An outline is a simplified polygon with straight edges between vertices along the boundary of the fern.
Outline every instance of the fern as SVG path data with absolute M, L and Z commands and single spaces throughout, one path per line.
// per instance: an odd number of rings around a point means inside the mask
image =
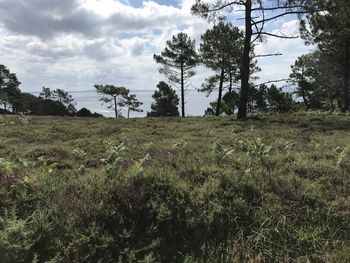
M 219 166 L 223 165 L 224 162 L 231 156 L 234 151 L 233 149 L 227 149 L 225 148 L 221 145 L 217 143 L 214 143 L 212 150 L 215 156 L 216 161 Z

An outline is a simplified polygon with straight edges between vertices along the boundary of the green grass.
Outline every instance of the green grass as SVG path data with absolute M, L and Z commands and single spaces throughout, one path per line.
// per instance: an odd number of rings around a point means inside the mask
M 154 118 L 125 120 L 9 116 L 0 116 L 0 262 L 231 262 L 350 262 L 350 116 L 345 114 L 310 113 L 279 115 L 256 115 L 244 123 L 228 117 L 190 118 Z

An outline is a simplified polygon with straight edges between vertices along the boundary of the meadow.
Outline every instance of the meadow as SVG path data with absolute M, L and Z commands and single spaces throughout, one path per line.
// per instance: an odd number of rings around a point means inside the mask
M 0 116 L 0 263 L 25 262 L 228 262 L 350 262 L 350 115 L 308 112 L 301 113 L 252 115 L 247 121 L 239 121 L 231 117 L 151 118 L 123 120 L 105 119 L 11 116 Z

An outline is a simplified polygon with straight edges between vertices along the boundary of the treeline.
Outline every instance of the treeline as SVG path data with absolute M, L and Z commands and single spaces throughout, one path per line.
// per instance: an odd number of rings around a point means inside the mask
M 16 74 L 10 72 L 6 66 L 0 64 L 0 108 L 0 114 L 14 114 L 37 115 L 60 116 L 96 117 L 102 117 L 102 115 L 97 113 L 93 113 L 89 110 L 85 108 L 78 110 L 76 109 L 73 97 L 67 92 L 61 89 L 52 90 L 49 88 L 43 87 L 39 96 L 24 92 L 19 89 L 21 83 L 17 78 Z

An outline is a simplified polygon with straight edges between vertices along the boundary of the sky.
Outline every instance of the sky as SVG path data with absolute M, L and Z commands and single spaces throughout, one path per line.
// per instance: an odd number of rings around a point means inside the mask
M 61 88 L 70 91 L 92 90 L 94 84 L 113 84 L 119 86 L 124 86 L 132 90 L 154 90 L 158 82 L 165 79 L 158 71 L 158 66 L 153 60 L 153 54 L 159 53 L 164 49 L 166 41 L 179 32 L 187 32 L 199 45 L 201 34 L 213 25 L 207 21 L 192 15 L 190 9 L 195 0 L 179 0 L 175 1 L 165 0 L 144 1 L 140 0 L 0 0 L 0 64 L 4 64 L 13 72 L 17 74 L 18 78 L 22 83 L 20 87 L 22 91 L 40 91 L 43 86 L 54 89 Z M 283 56 L 259 59 L 259 65 L 262 70 L 259 74 L 259 79 L 256 83 L 288 77 L 291 64 L 302 54 L 308 53 L 310 48 L 305 46 L 302 39 L 287 40 L 268 37 L 264 42 L 256 47 L 256 54 L 264 54 L 280 52 Z M 296 17 L 288 17 L 269 23 L 267 28 L 268 32 L 291 34 L 298 35 L 298 22 Z M 198 67 L 196 76 L 191 82 L 193 88 L 199 88 L 205 79 L 212 72 L 202 67 Z M 230 21 L 241 28 L 240 12 L 233 12 Z

